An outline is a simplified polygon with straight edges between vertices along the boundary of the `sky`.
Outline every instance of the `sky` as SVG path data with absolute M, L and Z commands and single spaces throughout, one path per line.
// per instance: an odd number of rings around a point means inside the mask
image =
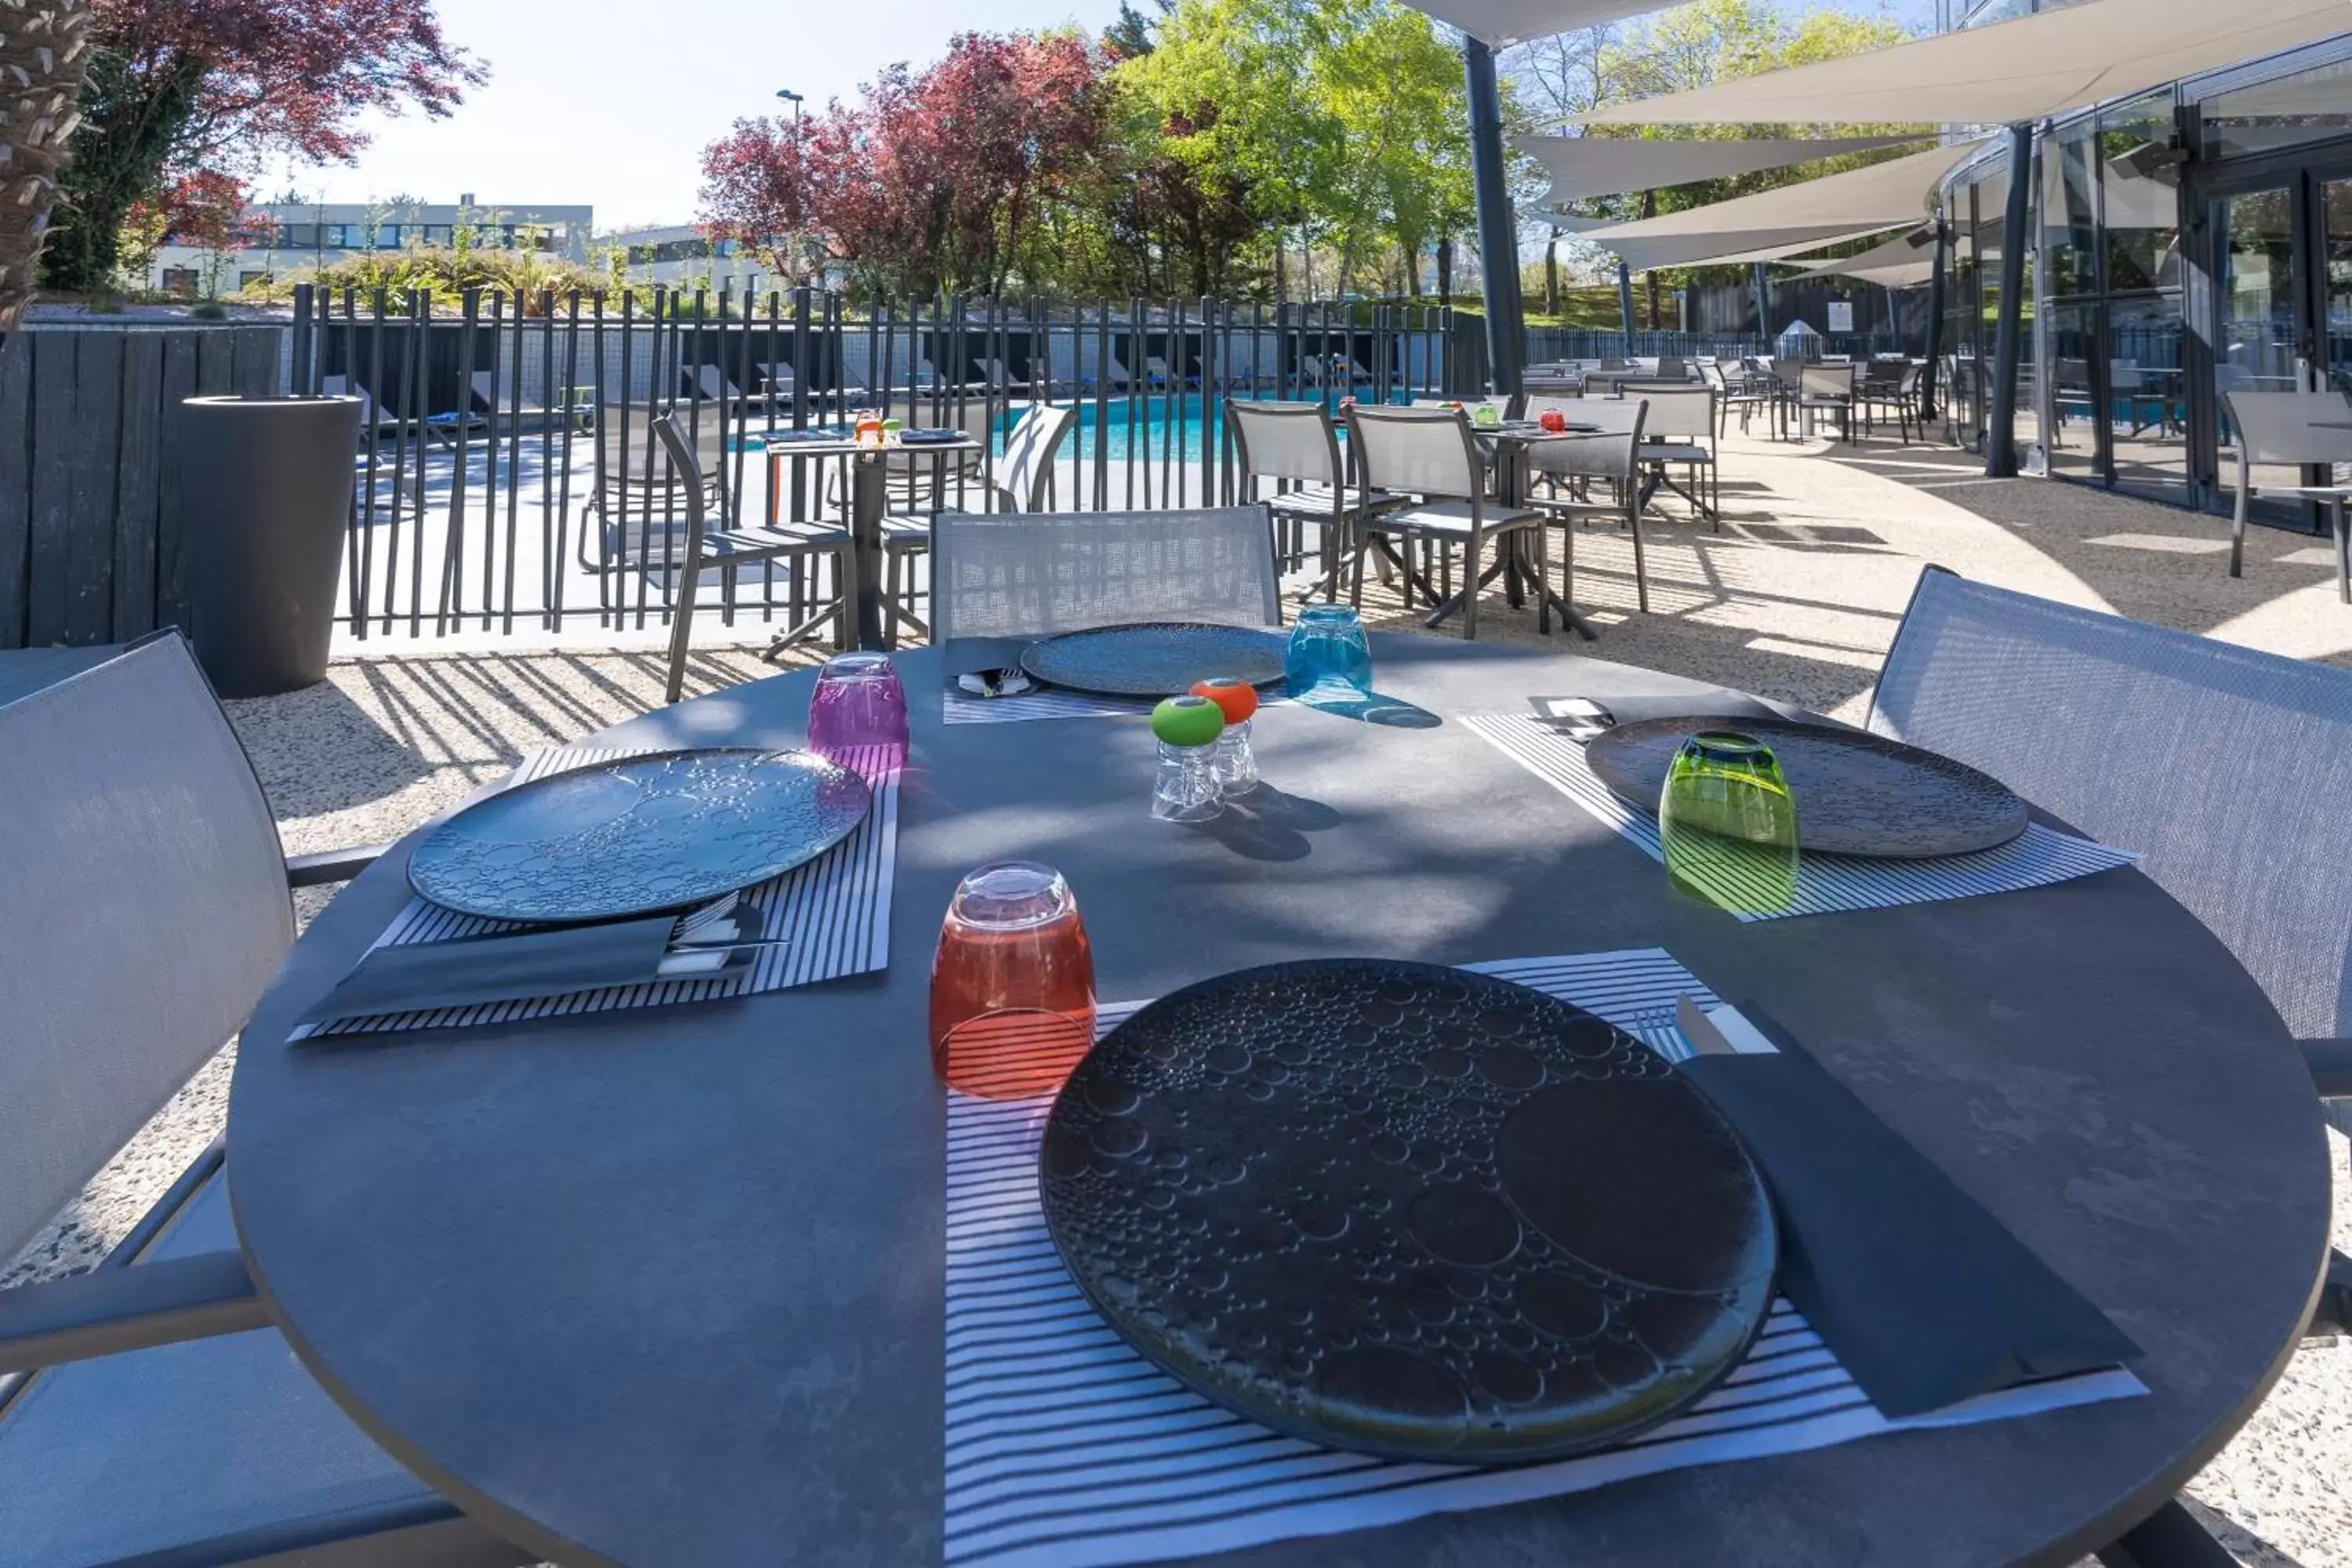
M 644 0 L 436 0 L 446 37 L 488 63 L 492 77 L 447 119 L 368 116 L 372 142 L 352 165 L 281 165 L 257 184 L 265 199 L 293 190 L 307 201 L 368 203 L 404 197 L 445 204 L 468 194 L 489 208 L 592 204 L 598 229 L 691 222 L 695 215 L 701 151 L 740 118 L 778 111 L 777 89 L 800 91 L 811 110 L 833 98 L 854 99 L 859 84 L 893 61 L 930 62 L 956 32 L 1030 29 L 1076 23 L 1097 32 L 1117 16 L 1118 0 L 779 0 L 743 8 L 679 8 Z M 1932 17 L 1932 0 L 1827 0 L 1851 9 Z
M 641 0 L 436 0 L 446 37 L 488 62 L 492 77 L 447 119 L 367 117 L 372 142 L 354 165 L 280 167 L 256 185 L 269 199 L 290 188 L 310 200 L 378 203 L 398 195 L 446 203 L 469 193 L 488 207 L 593 204 L 598 228 L 693 220 L 702 148 L 726 133 L 736 119 L 777 111 L 776 89 L 801 91 L 813 110 L 833 98 L 854 99 L 858 85 L 895 60 L 933 60 L 956 32 L 1030 29 L 1076 22 L 1097 32 L 1118 15 L 1118 0 L 781 0 L 742 7 L 679 7 Z

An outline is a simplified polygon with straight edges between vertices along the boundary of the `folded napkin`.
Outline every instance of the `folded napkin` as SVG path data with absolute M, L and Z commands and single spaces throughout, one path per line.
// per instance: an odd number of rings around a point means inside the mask
M 1780 1287 L 1883 1414 L 1897 1419 L 2041 1380 L 2119 1365 L 2141 1354 L 2134 1342 L 1931 1162 L 1890 1128 L 1751 1002 L 1713 1016 L 1738 1054 L 1695 1054 L 1679 1065 L 1735 1127 L 1768 1179 L 1783 1228 Z M 1742 1020 L 1758 1037 L 1742 1041 Z
M 666 914 L 649 918 L 371 949 L 347 976 L 296 1022 L 316 1024 L 341 1018 L 465 1006 L 646 983 L 653 979 L 679 922 L 675 916 Z

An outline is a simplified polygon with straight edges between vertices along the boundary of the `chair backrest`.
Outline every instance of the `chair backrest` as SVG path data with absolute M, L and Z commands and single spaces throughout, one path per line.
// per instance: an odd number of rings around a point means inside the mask
M 1852 365 L 1802 365 L 1798 371 L 1798 384 L 1802 395 L 1843 397 L 1851 395 L 1853 390 L 1853 377 Z
M 1688 380 L 1688 374 L 1683 358 L 1673 356 L 1660 356 L 1656 362 L 1654 375 L 1656 380 L 1663 383 L 1683 383 Z
M 1224 406 L 1234 422 L 1244 487 L 1253 479 L 1286 479 L 1336 485 L 1343 470 L 1335 426 L 1325 405 L 1319 401 L 1229 400 Z
M 1033 403 L 1007 437 L 1004 450 L 993 465 L 992 482 L 1010 510 L 1034 513 L 1049 504 L 1054 484 L 1055 464 L 1058 449 L 1076 420 L 1076 408 Z
M 2143 869 L 2218 936 L 2257 980 L 2298 1037 L 2352 1035 L 2352 880 L 2342 873 L 2343 810 L 2352 795 L 2352 673 L 1986 585 L 1931 568 L 1921 578 L 1879 679 L 1868 727 L 1978 766 L 2098 840 L 2143 855 Z
M 1281 610 L 1270 513 L 1263 504 L 1235 508 L 1136 512 L 994 514 L 942 512 L 932 522 L 934 640 L 972 637 L 1040 637 L 1088 627 L 1174 619 L 1255 626 L 1280 626 Z
M 1648 405 L 1644 399 L 1632 397 L 1607 403 L 1584 402 L 1563 411 L 1570 418 L 1603 426 L 1601 432 L 1533 442 L 1527 447 L 1528 466 L 1533 472 L 1559 476 L 1610 479 L 1632 483 L 1635 476 Z M 1626 493 L 1629 506 L 1636 492 L 1630 488 Z
M 1805 363 L 1801 359 L 1791 356 L 1773 355 L 1769 360 L 1770 372 L 1776 378 L 1791 386 L 1797 385 Z
M 1467 413 L 1444 408 L 1358 405 L 1350 414 L 1351 441 L 1362 466 L 1363 482 L 1371 489 L 1472 500 L 1482 496 L 1481 466 Z
M 2322 427 L 2326 425 L 2352 426 L 2352 402 L 2337 392 L 2273 391 L 2233 388 L 2223 392 L 2241 453 L 2248 463 L 2280 464 L 2352 462 L 2352 429 Z
M 241 1026 L 293 941 L 293 919 L 276 825 L 249 763 L 183 637 L 170 631 L 0 707 L 0 1262 L 16 1253 Z
M 1727 390 L 1728 383 L 1727 375 L 1720 363 L 1714 359 L 1700 361 L 1699 369 L 1702 381 L 1711 388 L 1719 391 Z
M 681 561 L 690 562 L 698 558 L 708 524 L 702 471 L 695 452 L 675 412 L 656 416 L 652 422 L 653 432 L 680 483 L 679 498 L 685 510 L 686 531 Z
M 1638 397 L 1647 402 L 1646 434 L 1650 439 L 1712 438 L 1715 432 L 1715 391 L 1708 386 L 1668 385 L 1626 383 L 1622 390 L 1628 400 Z

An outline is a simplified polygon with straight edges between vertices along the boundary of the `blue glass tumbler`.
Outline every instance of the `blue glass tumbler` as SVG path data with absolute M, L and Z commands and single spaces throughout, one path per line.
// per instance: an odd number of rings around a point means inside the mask
M 1292 632 L 1286 661 L 1286 673 L 1289 693 L 1301 698 L 1319 688 L 1336 684 L 1359 693 L 1371 692 L 1372 668 L 1368 639 L 1356 609 L 1349 605 L 1316 605 L 1301 608 Z

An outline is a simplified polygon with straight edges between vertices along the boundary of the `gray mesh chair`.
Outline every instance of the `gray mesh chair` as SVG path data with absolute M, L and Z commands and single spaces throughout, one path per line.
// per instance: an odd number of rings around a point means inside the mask
M 1620 388 L 1622 396 L 1643 399 L 1649 404 L 1640 457 L 1647 472 L 1642 492 L 1644 507 L 1659 488 L 1669 489 L 1687 500 L 1696 514 L 1710 519 L 1720 531 L 1717 397 L 1712 387 L 1628 382 Z M 1676 483 L 1672 473 L 1681 469 L 1685 482 Z
M 1530 495 L 1529 503 L 1561 526 L 1563 596 L 1572 605 L 1575 525 L 1596 517 L 1612 518 L 1630 530 L 1634 559 L 1638 608 L 1649 610 L 1639 496 L 1644 429 L 1649 403 L 1637 395 L 1611 401 L 1530 396 L 1528 416 L 1557 410 L 1568 420 L 1603 426 L 1599 433 L 1567 437 L 1529 444 L 1527 456 L 1532 478 L 1543 486 L 1542 492 Z M 1594 482 L 1607 484 L 1606 499 L 1592 498 Z
M 1869 729 L 1954 757 L 1988 772 L 2082 830 L 2143 856 L 2142 869 L 2218 937 L 2262 986 L 2303 1046 L 2320 1095 L 2337 1101 L 2352 1094 L 2352 890 L 2337 853 L 2344 802 L 2352 793 L 2352 673 L 1978 584 L 1930 566 L 1920 579 L 1874 693 Z M 2193 1519 L 2174 1502 L 2100 1555 L 2112 1565 L 2227 1562 Z M 2352 1259 L 2334 1254 L 2313 1331 L 2352 1330 Z M 2117 765 L 2117 759 L 2163 759 L 2162 766 Z
M 788 561 L 797 571 L 830 563 L 836 593 L 772 639 L 763 657 L 772 658 L 832 623 L 840 647 L 855 642 L 848 606 L 855 603 L 856 558 L 846 531 L 828 524 L 795 521 L 774 526 L 709 527 L 709 507 L 694 453 L 675 415 L 667 413 L 653 421 L 655 434 L 677 471 L 685 478 L 678 493 L 687 521 L 679 552 L 667 680 L 667 701 L 677 702 L 681 695 L 700 575 L 706 569 L 724 569 L 722 585 L 730 624 L 736 586 L 733 568 L 775 561 Z
M 1855 400 L 1855 368 L 1850 363 L 1803 365 L 1798 371 L 1796 405 L 1801 415 L 1810 416 L 1824 412 L 1836 414 L 1839 423 L 1841 440 L 1853 440 L 1853 416 Z
M 942 512 L 932 521 L 933 637 L 941 644 L 959 637 L 1033 637 L 1104 626 L 1180 619 L 1252 626 L 1278 626 L 1282 617 L 1271 518 L 1263 504 L 1234 508 L 1140 512 L 992 514 Z
M 1057 453 L 1078 416 L 1074 407 L 1032 404 L 1008 435 L 1003 455 L 971 472 L 1000 510 L 1036 513 L 1052 505 Z M 916 612 L 915 562 L 929 553 L 932 543 L 932 517 L 891 514 L 881 521 L 885 566 L 886 643 L 894 647 L 901 621 L 921 635 L 929 635 L 929 623 Z
M 287 861 L 255 775 L 183 640 L 167 631 L 56 680 L 30 687 L 5 680 L 16 656 L 0 655 L 0 681 L 16 695 L 0 711 L 0 1260 L 17 1251 L 210 1056 L 237 1032 L 293 939 L 289 887 L 348 879 L 380 848 Z M 217 1144 L 193 1165 L 100 1267 L 71 1279 L 0 1289 L 0 1556 L 15 1568 L 86 1568 L 96 1563 L 219 1563 L 263 1557 L 320 1564 L 509 1564 L 532 1559 L 471 1524 L 367 1439 L 301 1369 L 270 1321 L 240 1261 Z
M 1368 518 L 1360 524 L 1353 600 L 1360 605 L 1363 551 L 1374 538 L 1428 542 L 1442 551 L 1458 548 L 1465 553 L 1464 590 L 1457 599 L 1441 604 L 1426 622 L 1433 626 L 1460 605 L 1465 638 L 1475 638 L 1478 591 L 1496 575 L 1513 569 L 1508 552 L 1523 539 L 1534 551 L 1533 574 L 1539 585 L 1547 577 L 1545 514 L 1524 507 L 1504 508 L 1487 491 L 1483 458 L 1466 413 L 1437 408 L 1359 405 L 1348 415 L 1362 481 L 1370 488 L 1420 498 Z M 1538 593 L 1539 630 L 1549 633 L 1550 600 Z M 1486 542 L 1492 539 L 1500 546 L 1494 566 L 1481 570 Z
M 2258 494 L 2288 495 L 2327 503 L 2335 542 L 2340 600 L 2352 604 L 2352 532 L 2347 532 L 2347 498 L 2352 498 L 2352 485 L 2334 482 L 2334 465 L 2352 462 L 2352 403 L 2336 392 L 2261 391 L 2235 387 L 2222 394 L 2236 434 L 2236 489 L 2229 572 L 2233 578 L 2242 575 L 2243 540 L 2251 500 Z M 2252 468 L 2257 465 L 2295 468 L 2309 466 L 2327 468 L 2331 482 L 2318 485 L 2255 483 Z
M 1286 540 L 1284 563 L 1295 571 L 1303 560 L 1303 528 L 1313 525 L 1320 530 L 1324 597 L 1336 602 L 1342 562 L 1354 559 L 1356 526 L 1369 514 L 1399 504 L 1397 498 L 1349 484 L 1336 427 L 1322 402 L 1233 401 L 1226 403 L 1240 455 L 1242 499 L 1265 500 Z M 1269 479 L 1280 486 L 1276 495 L 1261 495 L 1257 486 Z

